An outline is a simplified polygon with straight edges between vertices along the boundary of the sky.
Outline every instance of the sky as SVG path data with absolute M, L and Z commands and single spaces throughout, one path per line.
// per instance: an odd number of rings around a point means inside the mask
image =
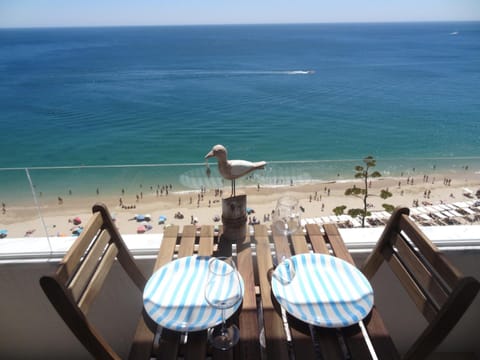
M 238 24 L 303 23 L 361 22 L 435 21 L 465 21 L 480 20 L 480 0 L 0 0 L 0 28 L 21 27 L 109 26 L 154 25 Z

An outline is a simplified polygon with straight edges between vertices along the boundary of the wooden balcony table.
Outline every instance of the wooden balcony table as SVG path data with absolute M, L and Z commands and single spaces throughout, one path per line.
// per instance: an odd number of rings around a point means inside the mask
M 278 233 L 273 229 L 271 233 L 266 225 L 255 225 L 251 234 L 235 244 L 231 243 L 220 234 L 214 235 L 212 226 L 206 225 L 198 233 L 194 226 L 185 226 L 180 234 L 178 227 L 174 226 L 165 229 L 164 236 L 155 267 L 157 269 L 174 259 L 196 254 L 200 256 L 235 256 L 238 266 L 238 270 L 244 280 L 244 297 L 242 305 L 230 320 L 236 322 L 240 329 L 240 343 L 229 351 L 214 350 L 208 343 L 206 330 L 193 332 L 189 332 L 186 341 L 182 336 L 182 331 L 174 331 L 164 328 L 157 332 L 156 351 L 159 358 L 199 358 L 203 353 L 205 358 L 266 359 L 288 359 L 292 358 L 311 359 L 380 358 L 394 358 L 398 355 L 375 309 L 370 311 L 371 306 L 367 309 L 369 314 L 364 321 L 339 328 L 313 326 L 284 312 L 272 292 L 271 276 L 273 265 L 281 259 L 300 254 L 311 253 L 331 254 L 352 264 L 353 261 L 335 226 L 324 225 L 327 231 L 325 236 L 317 225 L 307 225 L 307 233 L 299 232 L 290 236 Z M 366 335 L 369 330 L 374 337 Z

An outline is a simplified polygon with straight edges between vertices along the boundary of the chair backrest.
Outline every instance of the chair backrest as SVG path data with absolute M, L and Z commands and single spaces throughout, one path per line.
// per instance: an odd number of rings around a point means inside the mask
M 471 304 L 480 288 L 480 283 L 472 277 L 462 275 L 426 236 L 410 218 L 408 208 L 397 208 L 391 216 L 375 248 L 366 261 L 362 270 L 367 278 L 371 278 L 376 272 L 384 260 L 387 262 L 419 310 L 427 320 L 428 325 L 403 357 L 406 359 L 423 359 L 437 347 L 460 319 Z
M 120 359 L 120 357 L 107 342 L 88 319 L 87 314 L 91 305 L 99 292 L 116 258 L 138 288 L 143 291 L 146 281 L 145 277 L 135 263 L 113 221 L 107 208 L 104 204 L 97 204 L 93 206 L 93 215 L 78 238 L 61 261 L 54 275 L 43 276 L 40 280 L 41 287 L 58 313 L 76 336 L 90 353 L 97 359 Z

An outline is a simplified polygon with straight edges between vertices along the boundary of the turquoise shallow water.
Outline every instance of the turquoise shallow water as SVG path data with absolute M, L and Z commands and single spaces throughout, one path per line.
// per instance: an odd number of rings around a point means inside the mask
M 480 23 L 411 23 L 407 24 L 361 24 L 97 28 L 67 29 L 0 29 L 0 134 L 1 168 L 62 167 L 48 170 L 36 169 L 29 171 L 34 184 L 45 192 L 66 191 L 71 187 L 86 192 L 98 187 L 153 186 L 159 183 L 172 183 L 185 190 L 205 184 L 217 186 L 219 178 L 205 179 L 204 156 L 216 142 L 226 145 L 232 157 L 268 161 L 270 165 L 265 172 L 244 181 L 252 185 L 259 181 L 272 186 L 294 180 L 349 178 L 358 160 L 370 154 L 378 158 L 378 167 L 387 174 L 437 166 L 453 171 L 467 164 L 473 169 L 480 169 Z M 1 197 L 27 192 L 25 170 L 0 171 Z M 80 167 L 123 164 L 184 164 L 188 165 L 100 169 Z M 311 163 L 298 163 L 298 160 L 315 160 Z

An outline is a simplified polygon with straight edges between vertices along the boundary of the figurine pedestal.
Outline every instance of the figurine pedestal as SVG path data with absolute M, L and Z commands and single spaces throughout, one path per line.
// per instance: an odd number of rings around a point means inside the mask
M 228 246 L 239 241 L 239 240 L 243 241 L 246 235 L 247 226 L 246 203 L 246 195 L 238 195 L 238 196 L 222 199 L 222 213 L 223 233 L 220 241 L 225 244 L 218 244 Z

